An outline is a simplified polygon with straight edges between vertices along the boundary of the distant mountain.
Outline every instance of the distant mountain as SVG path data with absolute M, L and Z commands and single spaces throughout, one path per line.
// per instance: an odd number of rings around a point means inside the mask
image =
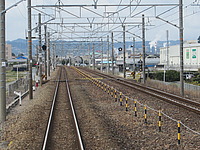
M 56 50 L 57 55 L 63 56 L 64 55 L 68 55 L 66 54 L 72 53 L 75 55 L 85 54 L 89 52 L 88 51 L 89 43 L 75 42 L 57 41 L 55 42 L 54 40 L 54 43 L 57 43 Z M 7 44 L 11 44 L 12 46 L 12 52 L 16 55 L 18 55 L 22 53 L 27 56 L 28 54 L 28 43 L 26 39 L 16 39 L 18 40 L 8 41 L 7 40 Z M 151 41 L 146 41 L 145 43 L 146 45 L 146 52 L 149 53 L 154 53 L 155 51 L 155 46 L 154 48 L 155 43 L 154 41 L 153 45 Z M 157 53 L 159 53 L 159 49 L 165 45 L 166 41 L 157 41 L 156 43 L 157 49 Z M 36 45 L 38 45 L 38 40 L 34 40 L 32 41 L 33 45 L 32 50 L 33 55 L 35 55 L 36 51 Z M 142 50 L 142 41 L 137 41 L 135 44 L 135 48 L 139 49 L 137 50 Z M 96 51 L 98 51 L 102 49 L 102 48 L 99 42 L 93 42 Z M 121 42 L 119 43 L 114 43 L 114 48 L 116 48 L 123 47 L 123 43 Z M 179 44 L 179 43 L 178 39 L 177 41 L 169 41 L 170 43 L 170 45 L 175 45 Z M 126 48 L 131 48 L 131 45 L 133 45 L 133 43 L 129 41 L 130 42 L 126 42 Z M 104 42 L 104 51 L 107 51 L 107 44 L 108 43 Z M 92 47 L 92 43 L 90 43 L 90 47 Z M 151 42 L 151 46 L 149 43 Z
M 27 46 L 28 48 L 27 40 L 23 39 L 19 39 L 11 41 L 6 41 L 6 43 L 12 45 L 12 53 L 15 53 L 13 54 L 18 55 L 22 53 L 22 54 L 27 55 L 28 55 L 28 50 Z M 34 55 L 35 53 L 35 48 L 34 44 L 35 46 L 38 42 L 37 41 L 33 41 L 33 45 L 32 50 Z

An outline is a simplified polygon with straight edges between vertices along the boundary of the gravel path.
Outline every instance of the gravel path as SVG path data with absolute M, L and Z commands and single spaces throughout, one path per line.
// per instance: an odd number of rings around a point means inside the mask
M 29 101 L 28 96 L 22 101 L 22 106 L 17 106 L 7 115 L 7 119 L 5 123 L 1 125 L 1 136 L 0 149 L 18 150 L 22 150 L 26 149 L 30 150 L 32 149 L 37 150 L 41 148 L 42 142 L 44 136 L 45 128 L 47 122 L 49 110 L 53 93 L 55 86 L 54 82 L 49 82 L 38 88 L 34 93 L 34 99 Z M 53 74 L 51 78 L 54 80 L 56 73 L 57 72 L 53 72 Z

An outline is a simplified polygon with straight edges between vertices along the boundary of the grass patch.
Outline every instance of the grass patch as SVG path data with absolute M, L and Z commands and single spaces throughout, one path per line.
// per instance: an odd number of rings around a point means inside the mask
M 13 71 L 9 70 L 10 71 L 6 71 L 6 81 L 7 83 L 12 82 L 16 80 L 17 80 L 17 71 Z M 27 72 L 25 71 L 19 71 L 18 73 L 18 77 L 21 78 L 25 76 Z

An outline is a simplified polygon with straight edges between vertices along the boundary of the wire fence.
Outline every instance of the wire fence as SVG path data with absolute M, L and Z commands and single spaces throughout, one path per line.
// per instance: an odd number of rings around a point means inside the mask
M 120 91 L 109 85 L 103 82 L 93 78 L 89 75 L 87 75 L 79 70 L 75 68 L 74 68 L 78 73 L 86 77 L 93 83 L 98 87 L 113 97 L 113 102 L 118 102 L 120 107 L 124 107 L 125 105 L 124 111 L 132 111 L 134 115 L 139 123 L 139 125 L 142 123 L 147 125 L 149 127 L 147 131 L 146 130 L 146 134 L 155 135 L 159 137 L 156 139 L 162 139 L 164 145 L 169 145 L 169 147 L 167 148 L 173 149 L 174 147 L 172 146 L 177 145 L 183 149 L 196 149 L 200 148 L 200 132 L 194 130 L 190 127 L 186 125 L 180 120 L 175 119 L 171 116 L 165 113 L 160 110 L 155 109 L 143 103 L 138 100 L 128 96 L 124 94 Z M 174 144 L 171 143 L 171 139 L 174 139 Z M 155 140 L 155 145 L 157 144 Z

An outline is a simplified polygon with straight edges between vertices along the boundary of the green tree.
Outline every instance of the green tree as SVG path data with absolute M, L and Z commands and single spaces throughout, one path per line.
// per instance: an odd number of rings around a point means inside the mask
M 165 74 L 165 81 L 168 82 L 180 81 L 180 73 L 174 70 L 167 70 Z M 157 72 L 152 75 L 151 75 L 153 79 L 159 80 L 163 81 L 164 76 L 164 72 L 160 71 Z
M 180 81 L 180 72 L 173 70 L 167 70 L 166 73 L 166 81 L 169 82 Z

